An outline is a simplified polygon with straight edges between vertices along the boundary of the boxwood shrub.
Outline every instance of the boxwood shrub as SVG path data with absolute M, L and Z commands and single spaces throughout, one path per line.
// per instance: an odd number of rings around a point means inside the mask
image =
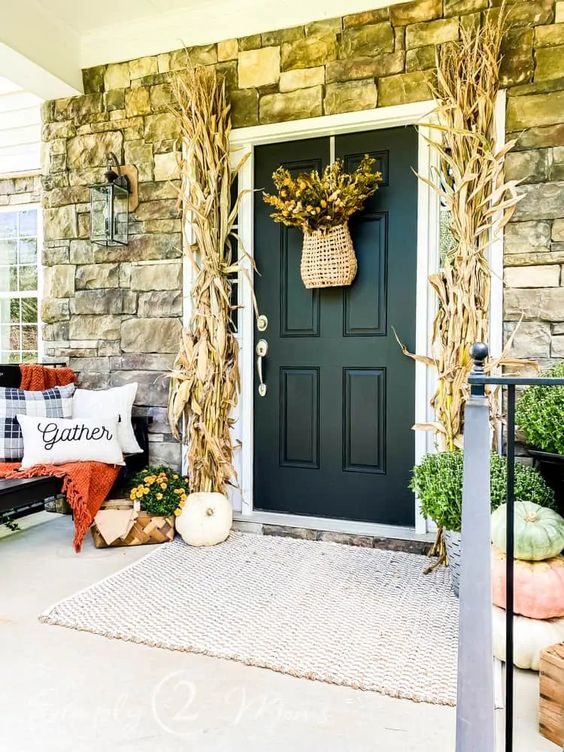
M 423 516 L 430 518 L 439 526 L 454 531 L 460 531 L 461 526 L 463 464 L 463 451 L 453 451 L 426 455 L 421 463 L 413 468 L 410 486 L 420 499 Z M 543 506 L 554 507 L 554 493 L 547 485 L 538 471 L 517 461 L 515 467 L 515 500 L 532 501 Z M 505 457 L 492 453 L 490 464 L 491 506 L 492 511 L 506 501 L 507 462 Z
M 516 425 L 523 434 L 528 445 L 540 450 L 553 453 L 564 454 L 564 386 L 548 386 L 534 385 L 525 389 L 517 402 L 516 409 Z M 543 376 L 564 378 L 564 361 L 545 371 Z

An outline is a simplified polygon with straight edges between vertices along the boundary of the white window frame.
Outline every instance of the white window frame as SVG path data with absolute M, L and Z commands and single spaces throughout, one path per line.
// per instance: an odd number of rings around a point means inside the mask
M 43 266 L 42 261 L 44 234 L 43 229 L 43 217 L 41 204 L 38 202 L 32 202 L 28 203 L 17 203 L 4 206 L 0 206 L 0 213 L 20 212 L 30 210 L 37 210 L 37 291 L 0 291 L 0 300 L 13 299 L 37 298 L 37 312 L 38 320 L 37 325 L 38 329 L 37 336 L 37 362 L 42 362 L 44 351 L 44 345 L 42 333 L 41 310 L 41 303 L 43 296 Z

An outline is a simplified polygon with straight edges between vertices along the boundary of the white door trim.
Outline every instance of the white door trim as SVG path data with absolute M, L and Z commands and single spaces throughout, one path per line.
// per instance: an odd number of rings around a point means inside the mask
M 503 232 L 492 240 L 488 254 L 491 277 L 490 308 L 489 343 L 490 355 L 494 357 L 501 355 L 503 348 L 503 274 L 504 270 L 503 261 Z M 496 100 L 494 115 L 494 129 L 496 150 L 500 150 L 505 144 L 505 130 L 506 90 L 499 90 Z
M 252 275 L 253 239 L 253 194 L 249 193 L 242 198 L 237 229 L 242 245 L 249 257 L 240 261 L 244 270 L 239 276 L 239 325 L 241 393 L 235 416 L 234 438 L 240 446 L 235 456 L 240 488 L 231 494 L 236 519 L 258 523 L 267 523 L 390 537 L 408 537 L 425 534 L 427 527 L 416 500 L 415 528 L 405 528 L 322 518 L 312 518 L 253 511 L 253 409 L 254 359 L 253 346 L 254 324 L 253 293 L 249 281 Z M 435 104 L 429 100 L 423 102 L 246 128 L 234 129 L 231 135 L 232 157 L 235 162 L 246 154 L 248 158 L 239 175 L 239 188 L 252 192 L 254 171 L 253 150 L 256 145 L 280 141 L 334 135 L 349 132 L 420 124 L 432 121 Z M 439 203 L 433 189 L 418 180 L 417 271 L 416 296 L 416 352 L 426 354 L 430 353 L 430 335 L 437 302 L 429 289 L 428 276 L 439 266 Z M 503 237 L 494 240 L 489 255 L 492 274 L 490 324 L 490 349 L 493 355 L 501 352 L 503 336 Z M 415 422 L 425 422 L 433 419 L 429 401 L 436 385 L 436 374 L 422 363 L 415 363 Z M 431 176 L 437 158 L 426 140 L 437 136 L 435 130 L 419 125 L 418 169 L 421 175 Z M 496 141 L 498 148 L 505 143 L 505 91 L 500 91 L 496 103 L 495 119 Z M 428 432 L 416 431 L 414 464 L 426 453 L 434 451 L 433 436 Z M 185 289 L 185 321 L 190 309 L 190 291 Z M 185 287 L 190 285 L 190 270 L 186 268 Z
M 239 177 L 239 189 L 249 191 L 241 201 L 238 231 L 242 246 L 251 259 L 254 255 L 253 240 L 253 152 L 255 145 L 374 129 L 405 126 L 428 122 L 435 106 L 433 100 L 409 104 L 238 129 L 232 132 L 231 142 L 235 159 L 248 155 Z M 252 272 L 252 262 L 248 259 L 243 261 L 245 271 L 239 277 L 239 325 L 241 388 L 236 434 L 241 449 L 237 456 L 240 492 L 232 494 L 236 515 L 241 519 L 291 525 L 292 518 L 297 526 L 337 529 L 388 535 L 394 530 L 397 536 L 408 532 L 422 534 L 426 532 L 426 524 L 416 503 L 415 528 L 403 528 L 334 520 L 316 520 L 299 516 L 270 514 L 253 511 L 253 460 L 254 310 L 249 276 Z M 438 267 L 439 250 L 438 201 L 435 193 L 422 181 L 418 181 L 418 191 L 416 321 L 416 351 L 423 354 L 429 351 L 429 335 L 435 310 L 427 280 L 429 273 Z M 433 387 L 433 380 L 424 364 L 416 363 L 414 422 L 429 420 L 429 400 Z M 430 176 L 433 154 L 427 141 L 433 136 L 429 129 L 422 124 L 419 128 L 418 169 L 423 175 Z M 430 449 L 428 435 L 418 431 L 415 435 L 414 464 Z

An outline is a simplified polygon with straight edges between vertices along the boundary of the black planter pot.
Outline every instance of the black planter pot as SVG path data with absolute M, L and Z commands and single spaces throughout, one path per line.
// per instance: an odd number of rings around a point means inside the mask
M 564 455 L 542 451 L 527 447 L 527 452 L 533 459 L 533 464 L 539 471 L 546 482 L 554 491 L 557 505 L 559 513 L 564 516 Z

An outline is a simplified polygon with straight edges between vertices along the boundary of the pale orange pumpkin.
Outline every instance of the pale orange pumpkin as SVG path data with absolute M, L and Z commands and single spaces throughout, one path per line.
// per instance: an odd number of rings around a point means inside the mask
M 533 619 L 544 619 L 564 617 L 564 556 L 560 555 L 543 561 L 534 561 L 514 560 L 514 612 Z M 492 595 L 494 605 L 505 609 L 506 601 L 506 559 L 505 554 L 494 548 L 492 552 Z

